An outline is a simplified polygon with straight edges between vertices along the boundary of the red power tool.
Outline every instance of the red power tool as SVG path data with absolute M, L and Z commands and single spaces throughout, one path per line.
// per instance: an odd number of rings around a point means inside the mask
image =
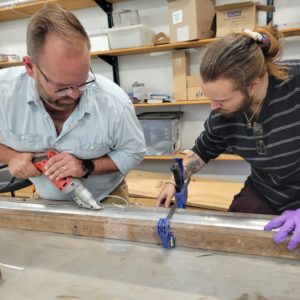
M 103 208 L 102 204 L 98 203 L 94 198 L 90 192 L 84 186 L 79 179 L 68 177 L 58 180 L 57 182 L 49 179 L 59 190 L 66 194 L 74 192 L 74 200 L 80 207 L 98 210 Z M 56 154 L 56 152 L 52 150 L 47 151 L 47 155 L 36 157 L 32 160 L 37 169 L 44 174 L 45 172 L 45 165 L 48 159 Z

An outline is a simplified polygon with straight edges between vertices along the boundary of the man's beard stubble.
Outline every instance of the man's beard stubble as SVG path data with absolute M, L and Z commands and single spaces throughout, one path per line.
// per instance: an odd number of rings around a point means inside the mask
M 51 107 L 56 110 L 61 111 L 66 111 L 73 110 L 80 100 L 81 97 L 80 97 L 76 99 L 75 100 L 67 96 L 62 97 L 58 99 L 54 99 L 50 96 L 48 94 L 46 91 L 36 79 L 36 85 L 38 93 L 42 101 L 47 105 Z M 59 102 L 62 100 L 70 100 L 68 99 L 72 99 L 72 103 L 70 104 L 63 104 Z
M 238 107 L 236 111 L 228 113 L 222 113 L 221 111 L 217 110 L 220 114 L 226 118 L 237 118 L 244 114 L 248 112 L 250 107 L 251 107 L 253 101 L 253 97 L 249 95 L 249 92 L 247 91 L 243 93 L 244 97 L 243 101 L 240 106 L 241 107 Z

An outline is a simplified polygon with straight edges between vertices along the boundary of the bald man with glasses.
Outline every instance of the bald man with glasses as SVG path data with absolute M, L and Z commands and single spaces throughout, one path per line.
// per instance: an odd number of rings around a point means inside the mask
M 72 196 L 61 193 L 49 180 L 59 180 L 68 176 L 80 178 L 93 195 L 99 199 L 104 199 L 107 195 L 120 192 L 121 197 L 128 197 L 126 184 L 124 180 L 127 173 L 134 168 L 142 161 L 145 151 L 145 143 L 142 130 L 138 121 L 132 104 L 126 93 L 116 84 L 102 76 L 94 73 L 90 65 L 90 44 L 89 39 L 81 23 L 72 13 L 55 4 L 48 4 L 31 18 L 27 30 L 27 56 L 23 57 L 24 66 L 0 70 L 1 103 L 0 108 L 0 161 L 7 164 L 12 175 L 18 178 L 28 178 L 34 183 L 39 197 L 56 200 L 71 200 Z M 55 150 L 57 154 L 49 159 L 46 165 L 46 176 L 40 174 L 32 163 L 32 159 L 40 153 L 44 153 L 48 150 Z

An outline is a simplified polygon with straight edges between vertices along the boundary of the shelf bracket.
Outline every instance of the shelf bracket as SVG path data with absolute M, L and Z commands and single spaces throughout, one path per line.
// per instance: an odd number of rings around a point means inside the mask
M 270 22 L 273 22 L 273 12 L 267 12 L 267 18 L 266 22 L 267 26 Z M 274 5 L 274 1 L 272 0 L 267 0 L 267 5 L 272 5 L 272 6 Z
M 112 18 L 113 5 L 105 0 L 94 0 L 101 8 L 107 15 L 108 23 L 108 27 L 111 28 L 113 27 L 113 16 Z
M 120 85 L 119 69 L 118 62 L 118 58 L 117 56 L 99 55 L 98 56 L 99 58 L 103 60 L 107 63 L 112 66 L 113 74 L 113 76 L 114 82 Z
M 99 58 L 103 60 L 107 63 L 112 66 L 113 76 L 114 82 L 120 85 L 119 68 L 118 63 L 118 59 L 116 56 L 98 55 Z M 109 1 L 103 0 L 94 0 L 101 8 L 107 15 L 108 25 L 109 29 L 113 27 L 113 16 L 112 18 L 113 7 L 112 3 L 107 2 Z

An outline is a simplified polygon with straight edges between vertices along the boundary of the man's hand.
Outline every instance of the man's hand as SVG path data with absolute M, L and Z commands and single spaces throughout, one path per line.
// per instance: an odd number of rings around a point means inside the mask
M 300 208 L 296 210 L 290 210 L 284 211 L 281 215 L 281 216 L 275 218 L 268 223 L 264 228 L 264 230 L 269 231 L 281 227 L 274 237 L 274 241 L 278 244 L 283 242 L 292 231 L 294 233 L 293 234 L 289 242 L 288 247 L 289 250 L 293 250 L 296 249 L 300 242 Z
M 41 174 L 37 168 L 36 168 L 32 162 L 33 156 L 34 158 L 34 153 L 29 153 L 25 152 L 23 153 L 18 153 L 13 156 L 8 162 L 8 167 L 11 174 L 13 176 L 17 178 L 26 179 L 30 177 L 40 176 Z
M 163 206 L 167 208 L 168 207 L 170 207 L 172 198 L 174 197 L 175 193 L 175 188 L 174 184 L 170 183 L 165 183 L 165 184 L 162 189 L 157 198 L 157 201 L 156 206 L 160 207 Z
M 192 175 L 199 171 L 205 164 L 205 162 L 196 154 L 192 151 L 190 150 L 185 157 L 183 161 L 184 171 L 185 176 L 185 181 L 188 183 Z M 169 183 L 165 183 L 165 184 L 162 189 L 157 198 L 157 201 L 156 206 L 159 206 L 170 207 L 172 198 L 174 197 L 175 193 L 175 186 L 171 182 Z
M 61 179 L 68 177 L 81 177 L 85 175 L 85 172 L 82 167 L 82 161 L 71 154 L 66 152 L 62 152 L 50 157 L 45 165 L 45 169 L 46 169 L 45 175 L 49 177 L 50 180 L 58 181 Z

